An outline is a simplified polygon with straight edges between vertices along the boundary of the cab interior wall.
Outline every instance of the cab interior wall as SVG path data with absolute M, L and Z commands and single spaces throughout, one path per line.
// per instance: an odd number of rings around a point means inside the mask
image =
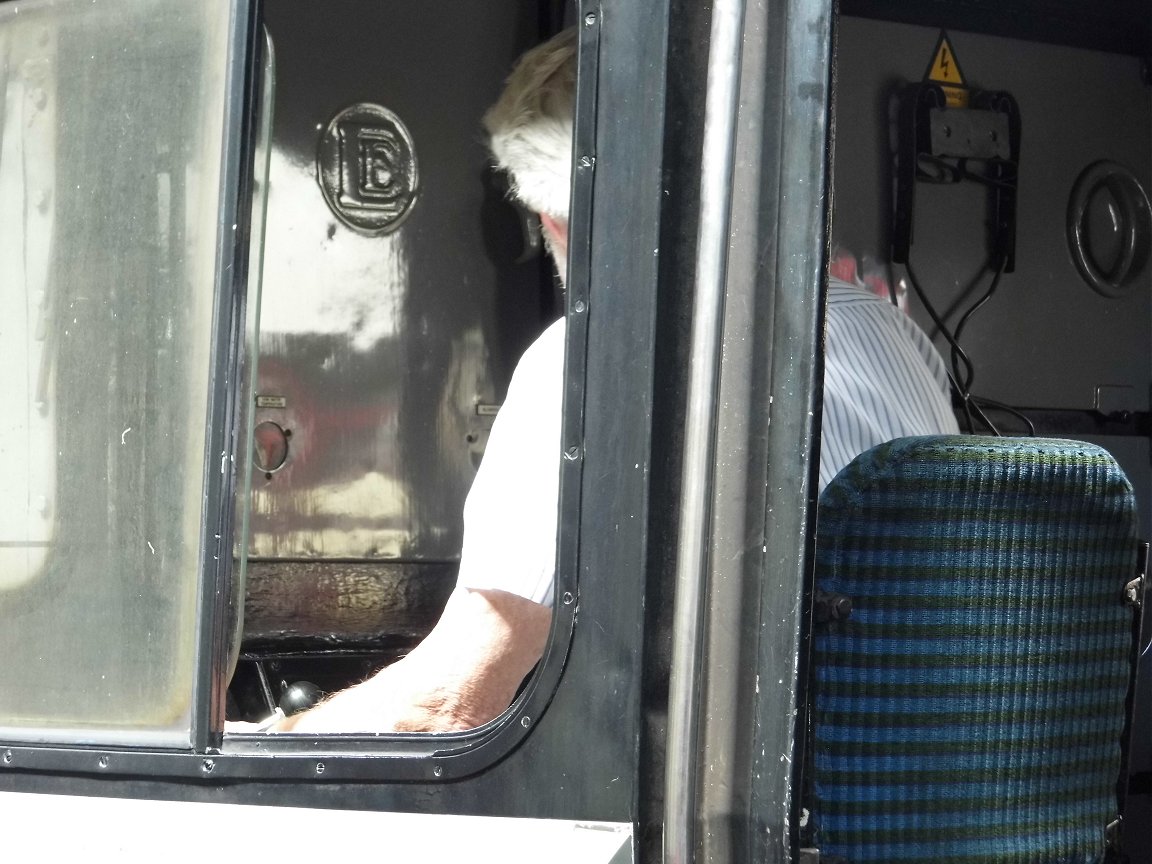
M 896 95 L 901 88 L 924 79 L 944 27 L 968 88 L 1009 91 L 1018 103 L 1021 123 L 1015 270 L 1004 275 L 995 295 L 968 321 L 961 342 L 976 368 L 972 391 L 1033 415 L 1039 435 L 1088 439 L 1105 447 L 1117 458 L 1135 488 L 1145 538 L 1152 536 L 1152 477 L 1147 420 L 1152 379 L 1152 277 L 1146 265 L 1119 297 L 1104 297 L 1081 277 L 1069 247 L 1069 201 L 1078 178 L 1091 164 L 1107 159 L 1124 166 L 1146 191 L 1152 188 L 1152 106 L 1148 70 L 1151 16 L 1146 2 L 1091 4 L 1067 2 L 966 3 L 842 0 L 836 38 L 835 139 L 831 254 L 851 253 L 860 269 L 895 286 L 907 277 L 904 266 L 892 263 Z M 910 258 L 924 291 L 951 328 L 989 286 L 991 245 L 989 193 L 980 184 L 917 184 Z M 1126 849 L 1134 862 L 1152 861 L 1152 842 L 1145 827 L 1152 816 L 1147 777 L 1152 765 L 1152 664 L 1144 662 L 1138 682 L 1130 770 L 1136 779 L 1128 803 Z M 915 296 L 909 291 L 910 314 L 932 337 L 947 362 L 948 346 Z M 1005 411 L 988 412 L 1004 434 L 1028 434 L 1022 422 Z M 1062 422 L 1074 413 L 1091 420 L 1083 424 Z

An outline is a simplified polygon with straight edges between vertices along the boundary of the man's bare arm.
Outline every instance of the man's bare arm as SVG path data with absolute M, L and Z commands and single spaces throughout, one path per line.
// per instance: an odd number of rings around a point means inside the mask
M 494 719 L 511 703 L 521 682 L 541 657 L 550 628 L 551 609 L 505 591 L 458 588 L 451 595 L 441 619 L 425 640 L 404 658 L 361 683 L 336 694 L 311 709 L 281 721 L 271 731 L 310 732 L 443 732 L 473 728 Z

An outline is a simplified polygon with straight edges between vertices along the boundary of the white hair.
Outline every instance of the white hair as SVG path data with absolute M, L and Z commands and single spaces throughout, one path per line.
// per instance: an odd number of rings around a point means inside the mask
M 490 136 L 489 145 L 498 166 L 510 174 L 512 193 L 531 209 L 566 222 L 568 217 L 572 161 L 573 118 L 575 101 L 577 29 L 572 26 L 523 55 L 508 78 L 501 97 L 484 116 L 483 123 Z

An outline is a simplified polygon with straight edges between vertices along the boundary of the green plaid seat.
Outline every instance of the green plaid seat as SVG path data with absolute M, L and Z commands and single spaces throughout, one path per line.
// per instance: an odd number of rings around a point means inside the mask
M 1124 588 L 1137 569 L 1136 515 L 1131 487 L 1111 456 L 1094 445 L 1071 441 L 953 436 L 898 439 L 861 455 L 835 478 L 820 498 L 816 589 L 852 599 L 851 615 L 814 629 L 812 783 L 815 836 L 821 855 L 853 862 L 935 862 L 939 864 L 1063 864 L 1104 860 L 1106 827 L 1117 815 L 1122 740 L 1133 659 L 1133 611 L 1124 603 Z

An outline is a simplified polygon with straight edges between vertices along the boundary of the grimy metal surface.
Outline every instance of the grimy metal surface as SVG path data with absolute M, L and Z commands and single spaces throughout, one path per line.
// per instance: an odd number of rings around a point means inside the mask
M 825 143 L 829 94 L 831 10 L 822 2 L 752 3 L 714 5 L 707 111 L 705 116 L 695 317 L 704 337 L 693 341 L 691 402 L 702 402 L 686 415 L 686 443 L 673 658 L 669 688 L 664 851 L 665 861 L 791 861 L 798 807 L 793 791 L 794 720 L 803 698 L 799 687 L 811 469 L 814 386 L 818 372 L 817 321 L 824 260 L 827 172 Z M 716 428 L 714 447 L 691 425 L 702 417 Z M 719 240 L 720 259 L 706 246 Z M 723 192 L 709 186 L 719 178 Z
M 741 862 L 793 861 L 801 805 L 797 793 L 797 718 L 804 710 L 805 605 L 815 487 L 815 412 L 821 367 L 818 328 L 825 266 L 832 8 L 819 0 L 750 0 L 744 25 L 739 129 L 736 144 L 716 452 L 714 457 L 704 690 L 706 713 L 697 753 L 699 796 L 698 860 Z
M 515 57 L 540 39 L 541 14 L 536 2 L 384 2 L 267 0 L 264 11 L 277 62 L 262 305 L 256 423 L 258 444 L 268 460 L 254 477 L 249 552 L 267 560 L 455 561 L 460 550 L 462 505 L 517 358 L 557 310 L 549 266 L 538 248 L 528 250 L 514 210 L 506 201 L 483 142 L 481 116 L 497 96 Z

